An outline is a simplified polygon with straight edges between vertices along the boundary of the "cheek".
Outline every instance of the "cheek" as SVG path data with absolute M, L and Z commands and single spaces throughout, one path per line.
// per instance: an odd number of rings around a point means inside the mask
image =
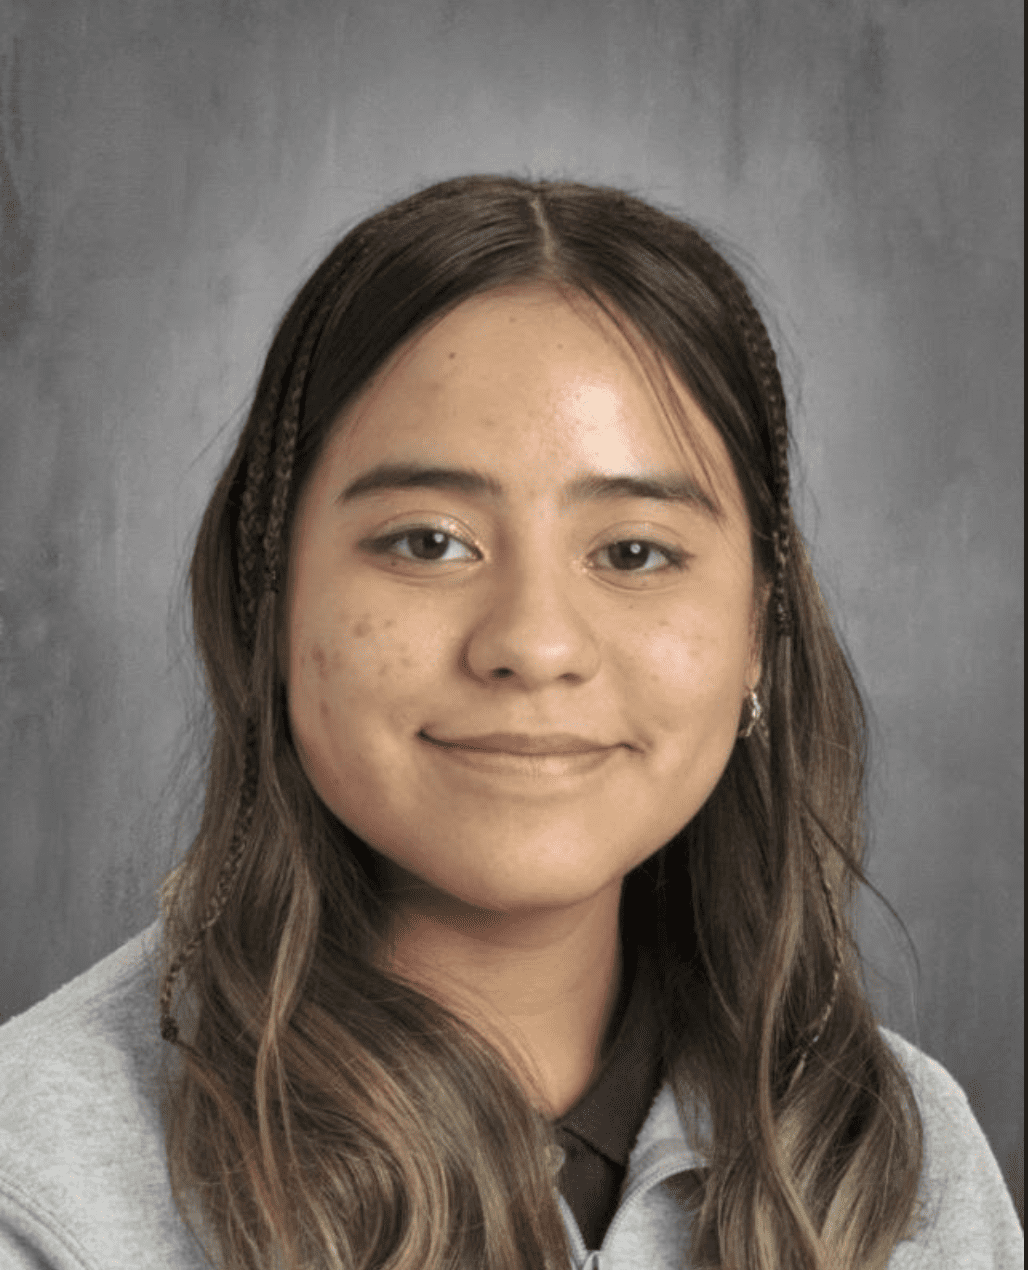
M 342 606 L 328 607 L 320 614 L 309 615 L 292 644 L 293 651 L 290 665 L 290 694 L 295 700 L 297 710 L 309 710 L 317 701 L 319 713 L 328 710 L 339 722 L 354 722 L 359 712 L 367 712 L 370 702 L 382 702 L 394 696 L 403 696 L 411 684 L 423 672 L 425 656 L 419 656 L 419 637 L 409 621 L 404 622 L 396 616 Z M 424 641 L 420 641 L 420 651 L 424 654 Z
M 636 685 L 640 704 L 645 704 L 645 724 L 657 736 L 681 735 L 697 742 L 712 733 L 732 732 L 739 715 L 748 661 L 747 633 L 738 622 L 728 626 L 722 622 L 690 616 L 679 621 L 664 619 L 639 641 L 636 653 L 624 662 Z
M 352 596 L 347 604 L 322 597 L 319 602 L 295 609 L 304 616 L 291 627 L 288 701 L 291 730 L 303 765 L 324 798 L 327 785 L 335 785 L 343 772 L 364 766 L 389 735 L 402 731 L 419 696 L 419 687 L 432 661 L 423 631 L 399 614 L 384 612 Z

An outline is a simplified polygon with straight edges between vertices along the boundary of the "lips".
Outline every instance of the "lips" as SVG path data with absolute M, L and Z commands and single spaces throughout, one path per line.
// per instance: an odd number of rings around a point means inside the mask
M 420 736 L 434 745 L 473 751 L 522 755 L 556 755 L 577 754 L 607 750 L 614 747 L 592 739 L 569 733 L 533 734 L 498 732 L 483 735 L 448 738 L 433 737 L 421 731 Z

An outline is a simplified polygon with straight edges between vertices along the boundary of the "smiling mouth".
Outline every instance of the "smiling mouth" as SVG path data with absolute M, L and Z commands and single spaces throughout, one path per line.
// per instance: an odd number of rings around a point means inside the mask
M 491 782 L 513 781 L 521 795 L 548 797 L 572 792 L 567 782 L 582 779 L 605 768 L 630 747 L 619 744 L 605 746 L 575 738 L 579 748 L 570 748 L 565 740 L 558 742 L 552 738 L 530 738 L 526 741 L 496 740 L 496 733 L 489 737 L 489 746 L 483 745 L 483 738 L 474 738 L 474 745 L 465 740 L 442 742 L 424 733 L 418 733 L 447 769 L 463 769 L 467 775 L 475 773 Z M 526 747 L 516 750 L 505 748 L 513 744 Z M 531 744 L 541 747 L 533 750 Z
M 558 733 L 533 736 L 529 734 L 499 732 L 477 736 L 460 737 L 446 740 L 433 737 L 422 731 L 418 736 L 439 748 L 460 750 L 469 753 L 494 754 L 524 757 L 556 757 L 602 753 L 618 747 L 569 733 Z

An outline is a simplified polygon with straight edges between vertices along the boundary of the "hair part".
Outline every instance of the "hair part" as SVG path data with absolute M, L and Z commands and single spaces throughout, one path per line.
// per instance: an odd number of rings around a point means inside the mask
M 761 724 L 736 747 L 715 790 L 691 822 L 624 881 L 622 931 L 657 952 L 664 1061 L 684 1117 L 699 1097 L 711 1112 L 710 1163 L 693 1206 L 693 1254 L 703 1265 L 818 1270 L 882 1266 L 911 1221 L 921 1161 L 920 1121 L 908 1081 L 877 1030 L 860 978 L 851 904 L 863 877 L 864 716 L 854 679 L 832 628 L 789 509 L 787 407 L 772 342 L 741 278 L 695 229 L 615 189 L 473 176 L 433 186 L 373 216 L 348 233 L 300 291 L 274 338 L 243 433 L 202 520 L 191 569 L 194 627 L 216 717 L 203 818 L 192 848 L 162 886 L 167 968 L 159 1000 L 162 1036 L 176 1044 L 182 1066 L 164 1104 L 169 1166 L 177 1202 L 227 1267 L 476 1267 L 505 1270 L 566 1266 L 568 1253 L 553 1175 L 553 1127 L 530 1106 L 500 1053 L 467 1023 L 388 973 L 382 952 L 390 912 L 376 855 L 323 806 L 300 767 L 289 732 L 279 660 L 286 550 L 298 496 L 342 412 L 402 343 L 474 294 L 545 281 L 596 303 L 640 355 L 664 401 L 675 399 L 661 376 L 678 378 L 724 439 L 747 506 L 760 588 Z M 177 977 L 188 989 L 189 1040 L 171 1015 Z

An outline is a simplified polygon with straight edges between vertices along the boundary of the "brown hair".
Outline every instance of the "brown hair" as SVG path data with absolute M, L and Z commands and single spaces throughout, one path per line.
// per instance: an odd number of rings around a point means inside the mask
M 601 307 L 642 351 L 656 352 L 684 384 L 725 441 L 748 508 L 756 564 L 773 620 L 762 621 L 761 725 L 738 743 L 710 799 L 676 836 L 624 880 L 622 934 L 655 950 L 664 1063 L 687 1121 L 700 1098 L 710 1110 L 709 1164 L 695 1209 L 691 1255 L 695 1264 L 764 1270 L 882 1267 L 913 1217 L 921 1160 L 921 1126 L 912 1090 L 871 1016 L 853 937 L 853 896 L 862 876 L 865 720 L 854 678 L 834 633 L 789 509 L 787 408 L 771 340 L 740 278 L 708 241 L 686 223 L 616 189 L 472 176 L 438 184 L 376 214 L 346 235 L 300 291 L 274 338 L 247 422 L 203 518 L 191 567 L 194 631 L 215 715 L 204 810 L 196 841 L 162 886 L 166 972 L 160 1003 L 162 1032 L 182 1058 L 164 1107 L 170 1177 L 181 1210 L 225 1267 L 564 1269 L 570 1261 L 552 1166 L 553 1126 L 531 1106 L 500 1053 L 472 1027 L 382 968 L 389 907 L 376 854 L 325 808 L 304 776 L 291 741 L 278 659 L 282 576 L 296 498 L 341 411 L 401 342 L 473 294 L 544 279 Z M 177 975 L 184 979 L 182 1032 L 170 1014 Z

